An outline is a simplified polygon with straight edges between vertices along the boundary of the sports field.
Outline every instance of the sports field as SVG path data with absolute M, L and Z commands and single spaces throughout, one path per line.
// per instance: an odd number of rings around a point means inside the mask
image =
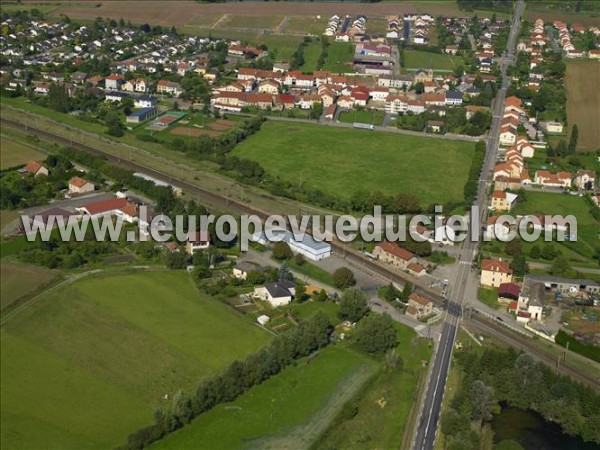
M 0 146 L 1 150 L 0 155 L 0 169 L 5 169 L 21 165 L 33 160 L 42 160 L 46 158 L 46 155 L 39 151 L 29 146 L 17 142 L 4 136 L 0 136 Z
M 216 373 L 232 360 L 256 351 L 269 341 L 270 336 L 224 305 L 199 293 L 186 272 L 155 271 L 124 273 L 84 279 L 48 294 L 5 322 L 1 331 L 1 379 L 2 447 L 8 449 L 69 448 L 113 448 L 124 443 L 128 434 L 151 423 L 155 408 L 162 402 L 165 394 L 172 396 L 179 388 L 192 391 L 203 377 Z
M 58 272 L 43 267 L 26 264 L 20 264 L 4 261 L 0 263 L 0 276 L 1 280 L 0 287 L 0 309 L 3 310 L 19 298 L 34 292 L 41 287 L 46 285 L 54 280 L 58 277 Z
M 578 145 L 578 151 L 595 151 L 600 149 L 600 104 L 600 89 L 590 89 L 591 86 L 600 86 L 600 61 L 568 61 L 566 74 L 567 102 L 567 116 L 570 126 L 577 124 L 579 130 Z
M 416 50 L 406 50 L 404 53 L 404 59 L 405 67 L 402 69 L 411 70 L 415 70 L 421 68 L 428 68 L 432 66 L 433 70 L 452 70 L 458 65 L 462 64 L 462 58 L 450 55 Z
M 255 387 L 231 403 L 219 405 L 190 424 L 150 448 L 156 449 L 218 449 L 250 448 L 271 449 L 296 449 L 309 448 L 326 429 L 342 408 L 377 370 L 376 361 L 342 346 L 325 348 L 312 358 L 302 360 L 260 385 Z
M 304 186 L 348 199 L 358 188 L 371 192 L 379 190 L 388 194 L 403 192 L 410 193 L 420 198 L 423 206 L 438 202 L 461 201 L 474 149 L 474 144 L 456 141 L 417 137 L 392 133 L 332 127 L 302 123 L 288 123 L 268 121 L 259 132 L 249 138 L 235 148 L 233 154 L 259 162 L 270 174 L 297 183 L 302 180 Z

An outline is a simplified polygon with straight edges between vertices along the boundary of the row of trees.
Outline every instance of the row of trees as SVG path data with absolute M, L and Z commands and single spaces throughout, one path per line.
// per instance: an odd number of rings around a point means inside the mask
M 479 141 L 475 146 L 475 152 L 473 156 L 467 181 L 464 187 L 464 200 L 466 204 L 472 204 L 477 195 L 478 185 L 478 181 L 481 173 L 486 150 L 486 145 L 485 141 Z
M 307 356 L 328 344 L 333 327 L 325 315 L 318 312 L 313 318 L 300 323 L 298 328 L 274 338 L 269 346 L 241 361 L 237 360 L 230 364 L 221 374 L 202 380 L 194 394 L 190 395 L 179 391 L 170 403 L 156 411 L 154 424 L 139 430 L 129 436 L 125 449 L 138 450 L 146 447 L 188 423 L 196 417 L 208 411 L 220 403 L 232 401 L 252 387 L 263 382 L 300 358 Z
M 441 430 L 446 436 L 447 449 L 467 450 L 480 448 L 480 434 L 470 426 L 476 422 L 480 428 L 501 410 L 501 404 L 525 410 L 534 409 L 546 419 L 558 423 L 566 434 L 581 436 L 584 441 L 600 444 L 600 396 L 592 389 L 574 382 L 570 378 L 557 374 L 525 353 L 520 353 L 512 348 L 508 350 L 485 349 L 483 353 L 471 352 L 459 353 L 457 357 L 462 374 L 460 387 L 450 404 L 450 409 L 442 415 Z

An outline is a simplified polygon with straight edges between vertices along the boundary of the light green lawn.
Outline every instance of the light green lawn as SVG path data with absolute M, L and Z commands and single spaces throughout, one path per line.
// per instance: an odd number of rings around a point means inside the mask
M 462 64 L 462 58 L 459 56 L 454 56 L 445 54 L 414 50 L 406 50 L 404 53 L 404 62 L 407 69 L 412 70 L 422 68 L 429 68 L 431 63 L 432 68 L 435 70 L 452 70 L 458 65 Z
M 303 182 L 304 186 L 348 199 L 358 188 L 371 192 L 379 190 L 388 194 L 403 192 L 413 194 L 421 199 L 422 207 L 437 202 L 462 201 L 463 191 L 474 150 L 474 144 L 462 142 L 363 130 L 328 127 L 310 124 L 267 121 L 259 132 L 249 138 L 235 148 L 233 154 L 259 162 L 270 174 L 295 183 Z
M 87 278 L 48 294 L 3 324 L 1 337 L 2 351 L 1 403 L 3 448 L 112 448 L 125 442 L 127 435 L 151 423 L 153 413 L 165 394 L 173 395 L 180 388 L 193 392 L 203 377 L 217 373 L 232 360 L 256 351 L 268 343 L 270 336 L 224 305 L 199 293 L 185 272 L 157 271 Z

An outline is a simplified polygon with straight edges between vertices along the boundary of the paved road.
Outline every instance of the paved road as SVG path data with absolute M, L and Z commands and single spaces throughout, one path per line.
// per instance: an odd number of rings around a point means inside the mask
M 373 130 L 365 130 L 365 132 L 387 132 L 408 135 L 423 137 L 432 136 L 440 139 L 444 139 L 456 141 L 477 142 L 485 138 L 481 136 L 474 136 L 476 137 L 448 133 L 443 135 L 433 134 L 401 129 L 391 126 L 375 126 Z M 265 116 L 266 120 L 309 123 L 342 128 L 353 128 L 353 124 L 351 123 L 332 121 L 318 121 L 307 119 L 292 118 L 275 116 Z
M 467 239 L 460 254 L 463 264 L 459 264 L 456 278 L 451 283 L 448 299 L 447 313 L 442 328 L 441 334 L 434 357 L 431 370 L 413 445 L 413 449 L 432 449 L 434 445 L 453 348 L 457 333 L 458 325 L 464 304 L 469 303 L 472 296 L 474 273 L 471 269 L 471 264 L 476 254 L 478 243 Z M 497 157 L 497 143 L 504 102 L 507 88 L 510 82 L 506 74 L 507 66 L 513 58 L 516 38 L 519 30 L 521 13 L 524 5 L 523 0 L 519 0 L 516 6 L 515 12 L 507 46 L 507 56 L 502 59 L 501 66 L 503 77 L 503 86 L 499 91 L 493 106 L 494 117 L 487 144 L 486 155 L 484 161 L 482 174 L 478 186 L 478 194 L 475 204 L 480 208 L 481 219 L 485 219 L 487 200 L 486 196 L 489 179 L 489 174 Z

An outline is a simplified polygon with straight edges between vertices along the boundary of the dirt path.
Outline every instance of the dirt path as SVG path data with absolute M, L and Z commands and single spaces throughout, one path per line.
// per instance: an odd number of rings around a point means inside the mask
M 245 448 L 251 449 L 272 450 L 295 450 L 309 448 L 316 440 L 321 435 L 326 431 L 332 421 L 342 408 L 345 403 L 350 400 L 359 389 L 373 376 L 376 371 L 375 367 L 368 365 L 361 365 L 349 376 L 339 382 L 336 388 L 325 405 L 320 410 L 313 414 L 307 423 L 297 426 L 286 432 L 286 434 L 281 436 L 268 437 L 264 439 L 258 439 L 248 444 Z

